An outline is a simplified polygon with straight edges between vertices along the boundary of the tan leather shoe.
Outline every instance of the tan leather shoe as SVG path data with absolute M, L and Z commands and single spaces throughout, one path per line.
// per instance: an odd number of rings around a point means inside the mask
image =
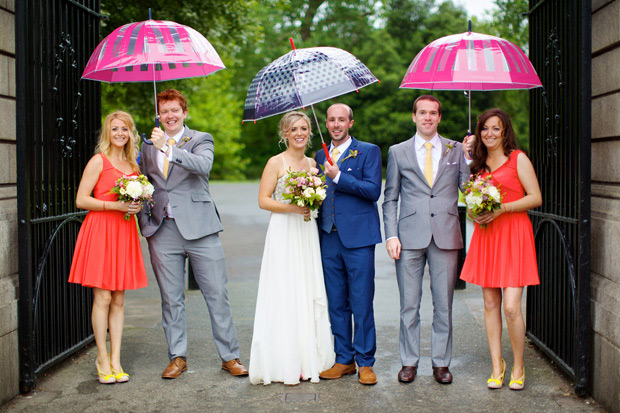
M 187 371 L 187 365 L 186 360 L 181 357 L 174 357 L 165 369 L 162 374 L 162 378 L 167 379 L 175 379 L 179 377 L 183 371 Z
M 350 364 L 346 365 L 338 363 L 335 363 L 333 367 L 327 370 L 320 373 L 319 376 L 322 379 L 332 380 L 341 378 L 344 375 L 350 375 L 356 373 L 356 368 L 355 363 Z
M 222 369 L 228 371 L 231 375 L 236 376 L 248 376 L 248 371 L 239 359 L 233 359 L 229 361 L 222 363 Z
M 377 383 L 378 381 L 376 376 L 373 370 L 373 367 L 367 366 L 361 366 L 358 373 L 360 383 L 366 385 L 373 385 Z

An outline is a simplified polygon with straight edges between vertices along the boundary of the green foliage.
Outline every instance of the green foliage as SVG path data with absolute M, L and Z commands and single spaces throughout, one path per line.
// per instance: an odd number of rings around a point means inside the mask
M 325 126 L 325 111 L 332 103 L 341 102 L 351 106 L 356 114 L 352 135 L 380 146 L 385 166 L 389 146 L 410 138 L 416 132 L 412 119 L 412 104 L 416 97 L 429 92 L 424 90 L 399 90 L 400 83 L 411 61 L 421 49 L 436 38 L 467 31 L 467 18 L 465 10 L 450 0 L 277 0 L 187 0 L 172 7 L 162 0 L 102 0 L 102 11 L 110 15 L 103 30 L 104 36 L 122 24 L 148 19 L 148 7 L 153 7 L 153 18 L 174 21 L 191 26 L 206 36 L 219 53 L 228 69 L 203 79 L 173 81 L 158 83 L 158 90 L 173 87 L 185 92 L 189 101 L 189 116 L 187 122 L 190 127 L 212 133 L 216 141 L 216 156 L 212 177 L 232 179 L 259 177 L 268 159 L 286 148 L 278 145 L 278 116 L 241 125 L 243 107 L 249 85 L 261 68 L 291 50 L 289 37 L 294 39 L 297 48 L 332 46 L 349 51 L 367 65 L 381 82 L 367 86 L 360 91 L 316 104 L 315 109 L 326 143 L 329 139 Z M 117 108 L 126 110 L 135 116 L 139 130 L 149 133 L 154 115 L 152 84 L 115 84 L 102 87 L 104 115 Z M 526 149 L 529 138 L 529 99 L 527 91 L 474 92 L 472 96 L 472 129 L 475 129 L 476 117 L 490 107 L 501 107 L 511 115 L 520 146 Z M 499 10 L 494 13 L 490 21 L 479 22 L 474 18 L 473 31 L 502 36 L 526 50 L 528 30 L 527 20 L 520 15 L 527 10 L 527 0 L 495 0 Z M 443 112 L 439 132 L 447 138 L 461 140 L 468 130 L 468 98 L 460 91 L 441 91 L 432 93 L 441 100 Z M 313 151 L 322 149 L 317 125 L 313 124 Z M 305 109 L 313 120 L 310 107 Z

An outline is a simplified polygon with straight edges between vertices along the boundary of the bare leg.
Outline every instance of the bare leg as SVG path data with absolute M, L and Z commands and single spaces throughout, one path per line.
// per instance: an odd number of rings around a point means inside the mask
M 525 338 L 525 326 L 521 306 L 523 287 L 516 287 L 514 288 L 504 288 L 504 312 L 507 324 L 509 336 L 511 341 L 514 359 L 513 376 L 517 379 L 521 378 L 523 374 Z
M 124 320 L 124 299 L 125 291 L 113 291 L 111 295 L 112 296 L 108 321 L 109 319 L 110 349 L 111 365 L 115 370 L 121 372 L 120 354 Z
M 483 288 L 484 312 L 485 327 L 492 361 L 492 376 L 496 378 L 500 376 L 503 366 L 501 352 L 502 354 L 501 346 L 502 326 L 501 311 L 502 293 L 499 288 Z
M 106 341 L 108 325 L 108 317 L 111 299 L 111 293 L 110 291 L 97 288 L 93 288 L 94 294 L 94 298 L 92 314 L 92 323 L 95 339 L 97 351 L 97 357 L 101 371 L 105 374 L 111 374 L 110 364 L 107 353 Z

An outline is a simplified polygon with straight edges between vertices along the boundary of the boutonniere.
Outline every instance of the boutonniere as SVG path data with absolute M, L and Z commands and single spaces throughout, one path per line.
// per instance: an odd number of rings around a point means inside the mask
M 356 150 L 349 150 L 349 154 L 344 158 L 340 161 L 342 162 L 346 160 L 347 159 L 352 158 L 356 158 L 358 156 L 359 152 Z
M 182 147 L 185 143 L 189 142 L 192 138 L 193 137 L 185 136 L 184 136 L 181 141 L 181 143 L 178 147 L 178 148 Z
M 450 143 L 446 145 L 446 150 L 444 154 L 443 155 L 444 158 L 448 153 L 450 151 L 455 148 L 453 143 Z

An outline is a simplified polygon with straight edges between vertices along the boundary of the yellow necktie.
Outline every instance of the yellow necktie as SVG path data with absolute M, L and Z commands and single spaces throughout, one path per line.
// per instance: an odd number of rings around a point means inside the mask
M 340 156 L 340 152 L 339 149 L 334 147 L 332 150 L 332 154 L 331 156 L 334 163 L 336 163 L 338 160 Z
M 163 176 L 166 180 L 168 175 L 169 169 L 169 161 L 167 156 L 164 152 Z M 176 143 L 176 141 L 172 138 L 168 138 L 167 142 L 170 147 L 173 147 Z
M 427 181 L 431 188 L 432 188 L 433 184 L 433 163 L 431 154 L 431 150 L 433 146 L 430 142 L 426 142 L 424 145 L 426 149 L 425 164 L 424 175 Z

